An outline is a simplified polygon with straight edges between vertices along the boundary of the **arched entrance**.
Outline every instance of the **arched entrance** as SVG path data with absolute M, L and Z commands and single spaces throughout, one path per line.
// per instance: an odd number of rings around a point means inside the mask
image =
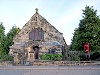
M 39 59 L 39 46 L 33 46 L 34 53 L 34 57 L 35 59 Z

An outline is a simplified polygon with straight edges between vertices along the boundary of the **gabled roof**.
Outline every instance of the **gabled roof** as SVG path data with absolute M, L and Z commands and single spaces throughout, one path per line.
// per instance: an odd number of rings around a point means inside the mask
M 38 9 L 39 8 L 34 9 L 37 11 L 35 13 L 25 25 L 26 27 L 27 23 L 33 24 L 32 23 L 36 18 L 38 23 L 39 22 L 42 21 L 44 24 L 44 22 L 48 24 L 49 26 L 53 28 L 58 32 L 62 34 L 62 33 L 58 31 L 55 27 L 48 22 L 44 17 L 39 14 Z M 23 25 L 23 27 L 24 27 L 24 26 Z
M 54 26 L 49 23 L 44 17 L 41 16 L 38 12 L 38 9 L 36 8 L 35 10 L 36 10 L 35 14 L 30 19 L 23 27 L 20 32 L 18 33 L 18 35 L 16 35 L 16 37 L 14 38 L 14 44 L 15 42 L 22 42 L 28 40 L 28 38 L 27 37 L 29 34 L 34 28 L 38 28 L 39 27 L 43 29 L 43 31 L 50 34 L 53 34 L 53 35 L 60 35 L 63 36 L 61 32 L 58 31 Z M 51 35 L 48 35 L 51 36 Z M 27 35 L 27 36 L 26 36 Z M 59 37 L 59 36 L 58 36 Z M 25 38 L 25 39 L 24 38 Z

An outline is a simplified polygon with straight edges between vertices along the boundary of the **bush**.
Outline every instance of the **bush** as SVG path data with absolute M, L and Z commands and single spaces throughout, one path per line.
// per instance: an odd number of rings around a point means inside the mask
M 94 52 L 96 53 L 91 54 L 91 60 L 96 60 L 94 61 L 100 60 L 100 53 L 98 52 Z
M 62 55 L 60 54 L 42 54 L 41 56 L 40 54 L 40 59 L 43 60 L 51 60 L 58 61 L 62 59 Z
M 75 61 L 80 61 L 80 57 L 77 55 L 75 55 L 72 60 Z
M 9 55 L 5 54 L 5 56 L 3 53 L 1 56 L 0 54 L 0 59 L 4 61 L 12 61 L 13 59 L 13 57 Z
M 80 61 L 85 61 L 86 59 L 85 55 L 80 55 Z

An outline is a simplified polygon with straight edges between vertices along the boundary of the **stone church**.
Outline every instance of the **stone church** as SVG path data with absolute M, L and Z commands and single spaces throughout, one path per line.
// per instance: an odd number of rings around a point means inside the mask
M 14 62 L 17 62 L 18 63 L 22 61 L 32 61 L 36 59 L 40 59 L 41 61 L 40 56 L 42 54 L 52 53 L 63 54 L 64 56 L 64 52 L 65 53 L 67 49 L 67 45 L 64 39 L 63 35 L 64 34 L 60 32 L 53 26 L 44 18 L 38 13 L 38 9 L 36 7 L 36 12 L 30 19 L 23 27 L 16 37 L 13 40 L 14 43 L 11 47 L 10 45 L 10 49 L 9 54 L 13 56 L 14 58 Z

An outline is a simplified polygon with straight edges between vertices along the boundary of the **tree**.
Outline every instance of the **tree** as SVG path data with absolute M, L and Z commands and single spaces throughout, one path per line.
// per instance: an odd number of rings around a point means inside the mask
M 100 20 L 98 15 L 97 17 L 97 10 L 94 10 L 93 7 L 86 6 L 85 9 L 84 11 L 83 9 L 83 18 L 84 19 L 80 20 L 79 27 L 75 30 L 71 45 L 71 49 L 74 50 L 82 51 L 84 48 L 83 47 L 84 43 L 88 42 L 90 45 L 90 47 L 91 51 L 95 51 L 93 52 L 98 51 L 100 52 Z
M 73 38 L 71 41 L 72 41 L 71 44 L 71 45 L 70 49 L 73 50 L 77 50 L 78 44 L 77 45 L 78 39 L 77 40 L 78 36 L 78 33 L 79 29 L 77 27 L 74 31 Z
M 13 38 L 20 32 L 20 28 L 19 28 L 15 26 L 13 26 L 11 30 L 7 33 L 6 38 L 3 40 L 5 40 L 4 43 L 4 50 L 6 50 L 6 54 L 10 53 L 9 52 L 9 46 L 13 45 Z
M 3 40 L 5 36 L 5 26 L 4 28 L 3 23 L 0 23 L 0 54 L 2 54 L 3 50 L 3 46 L 2 43 L 3 45 Z
M 19 32 L 20 30 L 21 29 L 15 26 L 13 26 L 11 30 L 6 34 L 8 35 L 5 35 L 5 26 L 4 28 L 3 23 L 0 23 L 0 59 L 3 60 L 12 60 L 12 57 L 8 55 L 9 51 L 9 45 L 10 47 L 13 43 L 13 39 Z

